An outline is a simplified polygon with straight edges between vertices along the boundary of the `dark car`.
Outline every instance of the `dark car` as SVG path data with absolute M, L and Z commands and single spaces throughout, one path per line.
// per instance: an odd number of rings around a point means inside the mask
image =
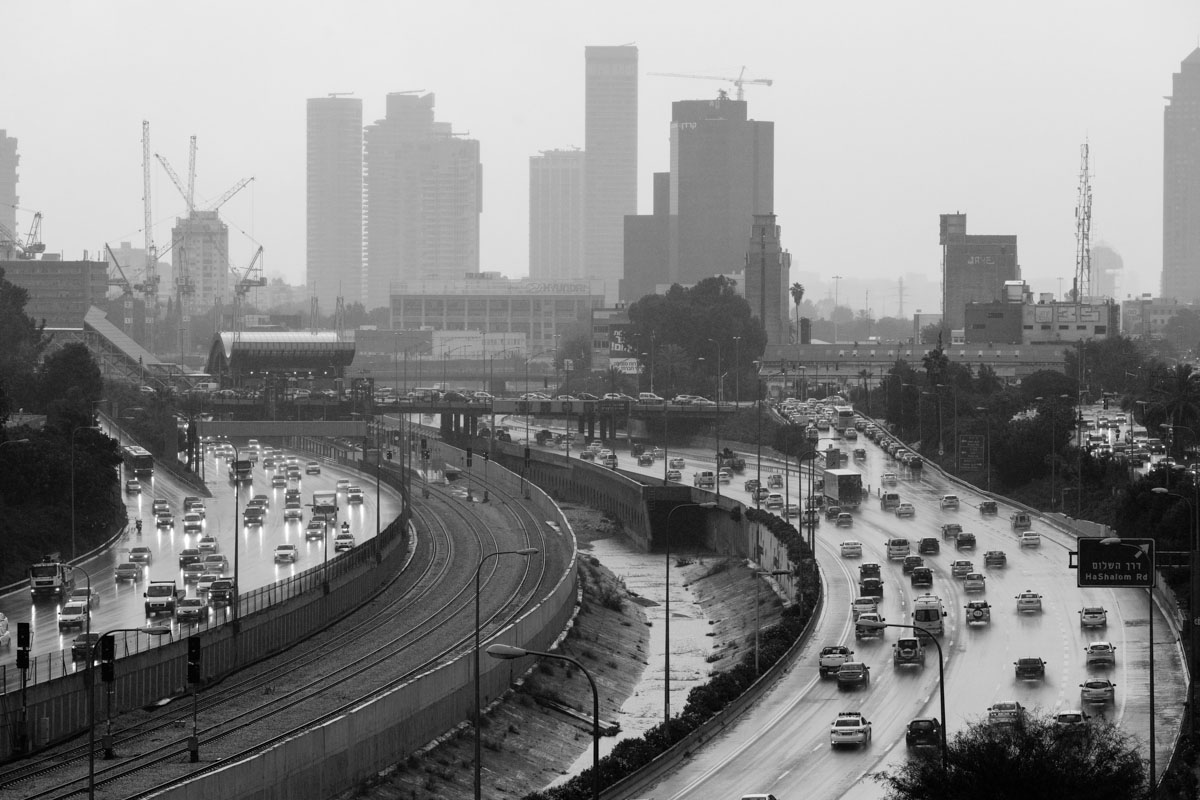
M 932 570 L 928 567 L 917 567 L 912 570 L 911 577 L 911 584 L 913 588 L 922 587 L 930 587 L 933 583 L 933 575 Z
M 180 551 L 179 560 L 179 567 L 183 568 L 192 563 L 198 563 L 202 561 L 203 555 L 199 549 L 193 548 L 188 548 Z
M 210 587 L 208 597 L 209 601 L 213 606 L 222 605 L 228 605 L 232 603 L 235 593 L 233 581 L 229 579 L 214 580 Z
M 956 538 L 956 549 L 960 551 L 965 550 L 974 550 L 976 547 L 976 538 L 974 534 L 968 533 L 960 533 Z
M 862 577 L 859 582 L 861 595 L 866 596 L 883 597 L 883 581 L 878 577 Z
M 1045 663 L 1041 658 L 1035 657 L 1023 657 L 1014 662 L 1016 679 L 1039 679 L 1044 678 L 1045 672 Z
M 937 538 L 931 537 L 921 538 L 918 544 L 918 554 L 925 555 L 935 555 L 940 553 L 940 542 Z
M 869 666 L 862 662 L 848 661 L 841 665 L 836 674 L 838 689 L 845 689 L 859 687 L 866 687 L 870 681 L 870 673 Z
M 924 559 L 919 555 L 909 555 L 904 557 L 902 564 L 902 571 L 905 573 L 912 573 L 916 568 L 924 566 Z
M 995 515 L 999 512 L 996 501 L 986 500 L 979 503 L 979 510 L 981 515 Z
M 939 747 L 941 740 L 941 724 L 937 718 L 920 718 L 912 720 L 908 725 L 906 732 L 906 746 L 910 748 L 919 747 Z
M 72 640 L 71 651 L 73 659 L 86 661 L 95 644 L 100 639 L 101 633 L 81 633 Z

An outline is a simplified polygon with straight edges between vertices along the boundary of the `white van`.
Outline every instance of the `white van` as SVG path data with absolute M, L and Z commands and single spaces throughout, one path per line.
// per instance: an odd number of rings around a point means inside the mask
M 944 620 L 946 613 L 942 601 L 937 595 L 926 594 L 917 597 L 914 601 L 912 615 L 913 625 L 931 635 L 942 635 L 944 631 Z
M 904 538 L 888 538 L 886 546 L 888 560 L 902 560 L 911 553 L 910 543 L 908 539 Z

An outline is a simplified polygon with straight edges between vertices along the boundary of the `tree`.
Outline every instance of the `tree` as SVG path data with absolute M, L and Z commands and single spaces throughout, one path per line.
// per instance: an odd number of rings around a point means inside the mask
M 1191 429 L 1190 444 L 1196 444 L 1195 430 L 1200 419 L 1200 373 L 1196 373 L 1191 364 L 1180 363 L 1168 369 L 1157 382 L 1152 391 L 1153 403 L 1146 411 L 1146 420 L 1156 425 L 1177 426 L 1181 429 Z M 1180 436 L 1171 436 L 1177 454 L 1183 442 Z M 1189 430 L 1182 430 L 1186 435 Z
M 1070 396 L 1072 405 L 1078 400 L 1078 385 L 1075 379 L 1055 370 L 1039 370 L 1022 379 L 1019 389 L 1021 399 L 1027 404 L 1032 404 L 1037 397 L 1050 398 L 1065 394 Z
M 0 342 L 4 343 L 0 351 L 0 382 L 4 383 L 12 407 L 35 407 L 37 391 L 34 376 L 35 366 L 48 341 L 43 334 L 44 322 L 39 324 L 26 314 L 24 309 L 28 301 L 28 291 L 4 279 L 4 270 L 0 268 Z
M 878 773 L 875 779 L 886 787 L 888 800 L 942 800 L 946 798 L 971 798 L 975 800 L 1124 800 L 1144 794 L 1146 779 L 1145 768 L 1133 738 L 1107 719 L 1093 718 L 1083 728 L 1059 728 L 1050 717 L 1030 714 L 1022 726 L 995 726 L 982 722 L 971 723 L 948 742 L 947 770 L 943 771 L 938 751 L 912 756 L 896 768 Z
M 52 418 L 61 417 L 73 425 L 91 425 L 92 402 L 100 399 L 104 391 L 103 379 L 98 366 L 85 344 L 75 342 L 66 345 L 45 359 L 40 375 L 39 390 L 42 406 Z
M 949 367 L 949 360 L 944 351 L 941 337 L 939 334 L 935 348 L 927 352 L 921 359 L 926 372 L 927 384 L 932 387 L 944 382 L 944 378 Z
M 789 291 L 795 307 L 796 313 L 796 325 L 793 343 L 800 343 L 800 338 L 799 324 L 800 316 L 800 307 L 805 291 L 805 287 L 798 282 L 792 284 Z
M 974 391 L 985 396 L 999 391 L 1003 386 L 1002 382 L 992 366 L 987 364 L 982 364 L 979 368 L 978 374 L 975 379 Z
M 1188 308 L 1183 308 L 1168 320 L 1163 334 L 1177 349 L 1185 351 L 1200 347 L 1200 315 L 1195 310 Z

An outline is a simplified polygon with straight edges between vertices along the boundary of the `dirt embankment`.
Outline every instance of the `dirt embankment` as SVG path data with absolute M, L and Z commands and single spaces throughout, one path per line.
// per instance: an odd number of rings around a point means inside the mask
M 489 798 L 518 798 L 553 783 L 591 744 L 591 725 L 545 706 L 541 701 L 548 700 L 568 706 L 590 720 L 593 694 L 585 677 L 567 664 L 543 659 L 518 688 L 487 713 L 482 724 L 482 795 Z M 584 664 L 598 685 L 601 721 L 615 720 L 622 705 L 636 691 L 647 662 L 648 629 L 641 606 L 629 600 L 622 581 L 585 552 L 578 559 L 583 593 L 582 607 L 560 650 Z M 710 660 L 714 671 L 730 667 L 753 646 L 754 600 L 753 578 L 743 562 L 707 558 L 682 566 L 688 581 L 709 619 L 716 652 Z M 474 741 L 470 724 L 463 724 L 430 749 L 409 759 L 372 784 L 345 796 L 386 800 L 469 800 L 473 799 Z M 581 544 L 619 534 L 618 527 L 599 513 L 585 508 L 569 507 L 565 509 Z M 763 626 L 778 613 L 779 601 L 765 586 L 759 598 Z

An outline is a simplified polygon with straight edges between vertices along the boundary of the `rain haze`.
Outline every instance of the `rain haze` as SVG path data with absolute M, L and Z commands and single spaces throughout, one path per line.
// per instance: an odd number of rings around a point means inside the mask
M 69 258 L 142 237 L 141 121 L 151 122 L 154 151 L 186 170 L 189 136 L 197 136 L 196 196 L 211 201 L 245 176 L 256 180 L 221 208 L 230 229 L 230 259 L 244 265 L 261 242 L 267 275 L 301 285 L 305 278 L 306 99 L 343 91 L 362 99 L 364 125 L 383 117 L 387 93 L 419 89 L 436 94 L 436 117 L 479 142 L 484 175 L 479 268 L 515 277 L 529 273 L 529 158 L 544 150 L 584 147 L 584 47 L 636 43 L 639 58 L 638 207 L 650 212 L 652 172 L 669 170 L 671 101 L 713 98 L 731 82 L 655 76 L 659 72 L 770 79 L 773 85 L 746 84 L 750 118 L 775 122 L 775 209 L 796 280 L 807 279 L 813 299 L 829 293 L 827 275 L 842 275 L 843 304 L 861 309 L 867 288 L 874 317 L 897 313 L 897 276 L 923 276 L 930 285 L 905 299 L 905 313 L 938 303 L 938 214 L 967 212 L 971 232 L 1017 235 L 1022 275 L 1034 291 L 1058 293 L 1074 273 L 1074 215 L 1082 143 L 1090 144 L 1093 193 L 1093 241 L 1107 243 L 1125 259 L 1118 295 L 1159 291 L 1162 263 L 1163 108 L 1181 61 L 1198 46 L 1200 7 L 1191 2 L 819 3 L 612 2 L 598 5 L 556 2 L 437 4 L 366 2 L 209 2 L 201 6 L 147 2 L 5 2 L 6 45 L 0 50 L 0 126 L 20 143 L 20 209 L 42 212 L 46 247 Z M 153 176 L 155 236 L 163 242 L 185 205 L 157 164 Z

